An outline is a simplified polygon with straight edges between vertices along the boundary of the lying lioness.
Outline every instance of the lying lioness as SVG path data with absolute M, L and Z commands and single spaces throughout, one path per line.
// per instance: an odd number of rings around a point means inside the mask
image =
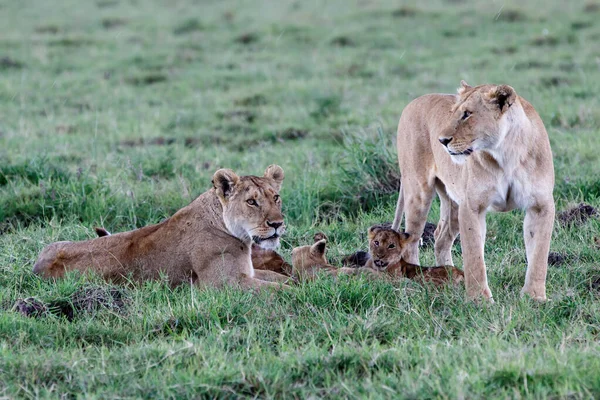
M 432 282 L 439 285 L 449 282 L 456 284 L 464 281 L 464 272 L 452 266 L 424 267 L 406 262 L 403 257 L 403 252 L 410 237 L 408 233 L 400 233 L 390 228 L 378 226 L 372 226 L 368 232 L 370 253 L 371 257 L 367 262 L 365 267 L 378 273 L 393 277 L 403 277 L 418 281 Z
M 434 193 L 440 197 L 440 218 L 435 234 L 435 256 L 437 265 L 452 265 L 451 246 L 460 232 L 467 296 L 473 299 L 481 297 L 492 300 L 492 294 L 488 285 L 484 255 L 486 232 L 485 216 L 488 211 L 508 211 L 518 208 L 526 211 L 523 230 L 528 265 L 522 292 L 538 300 L 546 300 L 546 279 L 548 255 L 553 226 L 555 207 L 553 199 L 554 173 L 552 155 L 548 135 L 541 119 L 532 105 L 520 96 L 508 85 L 483 85 L 472 87 L 462 81 L 457 95 L 447 94 L 432 94 L 419 97 L 406 106 L 400 118 L 397 134 L 397 148 L 402 180 L 393 228 L 399 230 L 403 212 L 406 216 L 405 230 L 414 240 L 408 242 L 405 257 L 409 263 L 419 264 L 418 239 L 422 234 Z
M 278 165 L 271 165 L 266 170 L 263 177 L 249 176 L 238 177 L 232 170 L 224 169 L 216 171 L 213 177 L 213 187 L 163 222 L 131 231 L 109 235 L 82 242 L 55 242 L 44 248 L 34 266 L 33 272 L 44 277 L 62 277 L 66 271 L 74 270 L 85 271 L 91 269 L 112 280 L 130 276 L 137 280 L 157 279 L 164 274 L 173 285 L 189 282 L 199 285 L 220 286 L 224 284 L 237 284 L 247 288 L 256 288 L 266 286 L 279 286 L 290 278 L 272 271 L 256 270 L 252 267 L 250 250 L 253 242 L 266 249 L 272 249 L 278 246 L 280 236 L 285 230 L 279 193 L 284 176 L 283 170 Z

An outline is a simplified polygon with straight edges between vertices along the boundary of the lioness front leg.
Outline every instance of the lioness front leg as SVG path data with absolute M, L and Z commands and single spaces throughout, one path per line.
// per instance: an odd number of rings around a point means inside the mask
M 288 283 L 291 279 L 290 277 L 283 275 L 273 271 L 267 270 L 260 270 L 254 269 L 254 278 L 259 279 L 263 281 L 283 283 Z
M 258 289 L 271 288 L 278 289 L 289 288 L 289 286 L 283 283 L 270 282 L 255 278 L 244 275 L 240 282 L 241 287 L 247 289 Z
M 538 204 L 527 209 L 524 221 L 524 238 L 528 263 L 525 281 L 521 294 L 526 294 L 537 300 L 542 301 L 546 300 L 546 288 L 545 288 L 547 269 L 548 256 L 555 214 L 555 206 L 553 200 L 551 199 L 542 204 Z
M 466 202 L 459 206 L 460 231 L 463 261 L 463 266 L 465 274 L 465 283 L 468 299 L 477 300 L 481 295 L 486 299 L 492 300 L 492 294 L 489 288 L 487 280 L 486 268 L 484 260 L 484 239 L 482 236 L 485 231 L 485 210 L 481 210 L 482 207 L 476 206 L 475 209 Z

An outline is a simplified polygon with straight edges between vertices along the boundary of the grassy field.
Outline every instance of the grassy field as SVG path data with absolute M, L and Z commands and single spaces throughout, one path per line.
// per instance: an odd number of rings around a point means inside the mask
M 413 98 L 429 92 L 454 92 L 462 78 L 471 84 L 508 83 L 537 108 L 550 134 L 556 173 L 555 201 L 559 212 L 583 201 L 600 209 L 600 2 L 546 0 L 516 1 L 435 0 L 431 1 L 176 1 L 108 0 L 82 1 L 0 0 L 0 392 L 0 397 L 63 398 L 236 398 L 595 398 L 600 397 L 600 250 L 593 241 L 600 233 L 600 219 L 566 227 L 556 222 L 551 248 L 562 261 L 548 269 L 548 302 L 542 305 L 518 298 L 525 274 L 525 252 L 521 235 L 523 213 L 489 214 L 486 250 L 489 280 L 497 304 L 487 307 L 464 302 L 464 289 L 435 290 L 409 282 L 369 282 L 361 279 L 321 280 L 276 293 L 245 293 L 236 289 L 200 291 L 189 287 L 171 288 L 160 282 L 120 288 L 124 293 L 118 305 L 72 308 L 70 315 L 27 318 L 11 308 L 17 299 L 31 297 L 67 307 L 87 287 L 111 288 L 96 277 L 72 275 L 60 282 L 43 281 L 30 272 L 40 250 L 51 241 L 94 238 L 94 225 L 118 232 L 161 221 L 208 188 L 213 171 L 226 166 L 241 174 L 262 174 L 267 165 L 277 163 L 287 172 L 282 195 L 288 228 L 281 251 L 288 260 L 293 246 L 309 243 L 317 230 L 328 234 L 330 260 L 366 246 L 366 229 L 373 223 L 392 221 L 399 175 L 395 158 L 395 128 L 402 109 Z M 423 249 L 421 263 L 433 263 L 433 250 Z M 436 223 L 439 205 L 435 202 L 429 220 Z M 455 245 L 455 262 L 461 267 L 460 247 Z

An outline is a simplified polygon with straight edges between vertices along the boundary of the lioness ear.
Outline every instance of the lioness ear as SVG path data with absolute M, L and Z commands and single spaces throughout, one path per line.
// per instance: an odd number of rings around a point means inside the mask
M 230 169 L 220 169 L 213 174 L 212 184 L 216 191 L 218 196 L 224 200 L 228 198 L 232 194 L 234 186 L 238 183 L 239 177 Z
M 466 91 L 472 88 L 470 85 L 468 85 L 466 81 L 462 80 L 461 79 L 460 85 L 462 86 L 457 89 L 458 94 L 461 95 Z
M 312 245 L 310 250 L 313 255 L 319 256 L 323 256 L 325 252 L 326 244 L 326 239 L 322 239 Z
M 516 92 L 511 86 L 505 85 L 494 86 L 487 94 L 487 97 L 491 104 L 496 104 L 499 108 L 501 113 L 504 113 L 515 102 L 516 98 Z
M 274 164 L 269 166 L 268 166 L 266 170 L 265 169 L 264 177 L 272 179 L 276 184 L 276 188 L 278 192 L 279 191 L 281 187 L 281 185 L 284 179 L 284 174 L 283 169 L 279 166 Z

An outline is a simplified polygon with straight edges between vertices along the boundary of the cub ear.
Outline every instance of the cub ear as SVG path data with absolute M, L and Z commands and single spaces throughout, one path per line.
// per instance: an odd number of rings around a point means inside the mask
M 319 240 L 319 241 L 312 245 L 310 250 L 313 255 L 320 256 L 324 256 L 325 251 L 326 247 L 326 240 L 324 239 Z
M 322 232 L 317 232 L 316 234 L 315 232 L 313 239 L 315 243 L 321 240 L 326 240 L 328 239 L 326 235 Z
M 377 225 L 373 225 L 375 226 L 371 226 L 368 230 L 368 236 L 369 240 L 372 240 L 377 233 L 378 232 L 381 230 L 381 227 Z
M 109 231 L 108 232 L 105 228 L 99 227 L 94 227 L 95 231 L 98 237 L 110 236 L 111 235 Z
M 469 86 L 466 81 L 462 80 L 461 79 L 460 85 L 461 85 L 457 90 L 458 94 L 461 95 L 468 90 L 469 90 L 473 87 Z
M 224 200 L 230 197 L 236 184 L 239 182 L 239 177 L 230 169 L 219 169 L 213 176 L 212 183 L 219 197 Z
M 510 86 L 506 85 L 500 85 L 498 86 L 494 86 L 486 95 L 490 103 L 497 105 L 501 113 L 504 113 L 515 102 L 516 98 L 516 93 L 514 89 Z
M 274 164 L 269 166 L 268 166 L 264 173 L 264 177 L 272 179 L 275 182 L 277 191 L 279 191 L 281 187 L 281 185 L 284 179 L 284 172 L 282 168 L 279 166 Z
M 410 238 L 410 234 L 406 232 L 400 232 L 398 233 L 400 241 L 401 242 L 407 242 Z

